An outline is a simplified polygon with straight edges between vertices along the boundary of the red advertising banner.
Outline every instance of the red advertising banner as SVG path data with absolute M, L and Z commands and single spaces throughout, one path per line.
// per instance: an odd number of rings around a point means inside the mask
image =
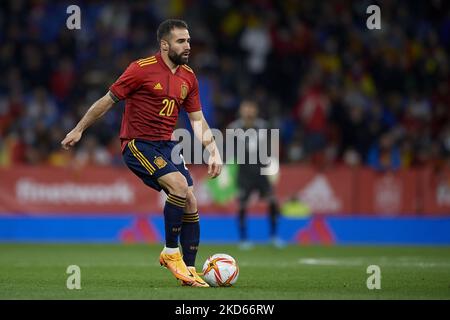
M 435 213 L 438 214 L 443 214 L 450 215 L 450 170 L 442 172 L 435 172 L 429 169 L 422 172 L 422 182 L 419 187 L 423 196 L 422 200 L 423 202 L 423 210 L 418 209 L 421 211 Z
M 394 172 L 382 173 L 367 169 L 365 170 L 359 170 L 355 182 L 355 198 L 357 211 L 363 213 L 388 215 L 409 214 L 416 214 L 420 200 L 420 195 L 418 192 L 418 172 L 411 170 L 405 170 Z
M 94 213 L 98 212 L 125 213 L 150 212 L 158 201 L 158 194 L 144 187 L 140 181 L 125 169 L 101 168 L 85 168 L 77 170 L 61 168 L 39 167 L 17 167 L 9 169 L 1 169 L 0 174 L 0 212 L 28 214 L 39 213 Z
M 323 171 L 318 171 L 308 166 L 289 165 L 283 167 L 280 171 L 280 178 L 277 187 L 277 195 L 283 202 L 289 198 L 295 198 L 308 205 L 311 212 L 318 213 L 325 213 L 330 214 L 337 213 L 354 212 L 352 197 L 353 177 L 353 172 L 347 168 L 342 167 Z
M 450 170 L 439 172 L 428 170 L 403 170 L 395 172 L 381 173 L 365 168 L 352 169 L 345 167 L 340 167 L 319 171 L 310 166 L 286 165 L 281 167 L 279 175 L 274 179 L 274 189 L 281 206 L 290 201 L 298 202 L 311 213 L 326 214 L 375 214 L 379 215 L 418 214 L 450 214 Z M 22 214 L 26 215 L 47 214 L 152 214 L 161 214 L 166 197 L 163 192 L 158 193 L 144 185 L 137 177 L 126 168 L 86 168 L 74 169 L 47 167 L 14 167 L 0 169 L 0 214 Z M 207 178 L 207 166 L 189 166 L 194 180 L 195 192 L 200 212 L 211 214 L 237 214 L 237 186 L 232 184 L 234 177 L 231 167 L 226 166 L 222 175 L 214 181 Z M 250 202 L 249 212 L 256 214 L 266 214 L 268 205 L 255 195 Z

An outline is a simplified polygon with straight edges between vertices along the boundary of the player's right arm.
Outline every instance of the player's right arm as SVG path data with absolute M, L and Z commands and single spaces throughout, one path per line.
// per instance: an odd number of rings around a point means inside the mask
M 61 143 L 62 147 L 66 150 L 75 145 L 81 138 L 84 131 L 98 119 L 100 118 L 111 108 L 115 101 L 113 99 L 109 91 L 107 94 L 95 102 L 88 110 L 82 118 L 78 123 L 66 136 Z
M 69 132 L 61 143 L 62 147 L 66 150 L 75 145 L 81 138 L 84 131 L 98 119 L 102 117 L 111 107 L 116 102 L 125 99 L 141 86 L 143 70 L 138 63 L 132 62 L 121 76 L 111 85 L 107 94 L 95 102 L 90 108 L 72 131 Z

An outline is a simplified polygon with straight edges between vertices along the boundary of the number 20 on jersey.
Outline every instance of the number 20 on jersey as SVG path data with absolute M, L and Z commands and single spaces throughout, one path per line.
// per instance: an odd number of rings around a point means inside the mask
M 170 99 L 165 98 L 162 102 L 163 106 L 164 107 L 160 110 L 159 115 L 164 116 L 168 116 L 168 117 L 172 115 L 175 105 L 175 100 L 173 99 L 168 100 Z

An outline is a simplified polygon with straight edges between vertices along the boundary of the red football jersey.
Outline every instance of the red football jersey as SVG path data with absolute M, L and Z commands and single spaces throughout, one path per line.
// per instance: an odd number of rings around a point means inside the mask
M 182 106 L 188 113 L 201 110 L 198 88 L 198 82 L 192 69 L 185 65 L 180 65 L 174 75 L 162 59 L 160 52 L 154 56 L 132 62 L 125 71 L 109 89 L 114 96 L 113 99 L 117 101 L 125 99 L 126 102 L 121 124 L 120 137 L 122 144 L 122 150 L 128 141 L 136 138 L 151 141 L 170 140 L 178 118 L 179 111 Z

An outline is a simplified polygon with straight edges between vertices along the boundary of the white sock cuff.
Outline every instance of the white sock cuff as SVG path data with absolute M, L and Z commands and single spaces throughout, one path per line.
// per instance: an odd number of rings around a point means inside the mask
M 170 248 L 164 247 L 163 252 L 167 254 L 170 254 L 179 253 L 180 251 L 178 247 L 176 248 Z

